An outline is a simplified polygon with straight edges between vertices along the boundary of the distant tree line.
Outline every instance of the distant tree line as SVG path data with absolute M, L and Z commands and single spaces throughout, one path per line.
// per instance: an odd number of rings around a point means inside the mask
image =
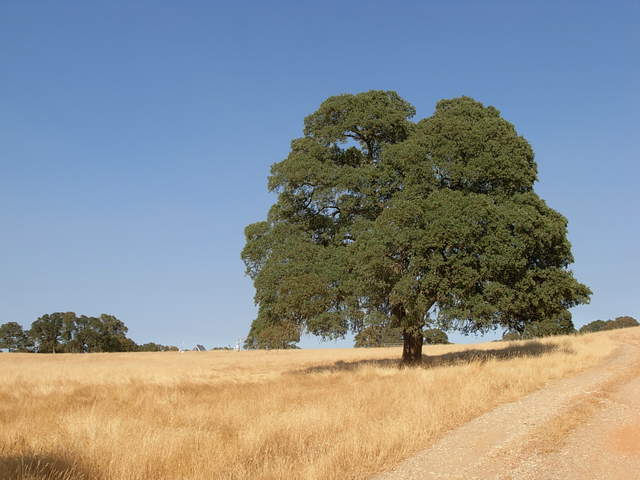
M 587 324 L 580 328 L 580 333 L 586 333 L 623 328 L 634 327 L 639 325 L 638 321 L 634 318 L 629 316 L 621 316 L 611 320 L 596 320 Z
M 513 340 L 528 339 L 559 335 L 565 335 L 579 333 L 588 333 L 592 332 L 637 326 L 639 325 L 638 321 L 629 316 L 622 316 L 615 319 L 606 321 L 600 320 L 593 321 L 581 327 L 579 331 L 575 329 L 569 312 L 565 312 L 565 314 L 555 318 L 539 322 L 533 322 L 529 324 L 521 331 L 507 331 L 503 336 L 503 340 Z
M 10 322 L 0 325 L 0 348 L 7 349 L 11 352 L 67 353 L 114 352 L 159 351 L 178 350 L 178 347 L 161 345 L 152 342 L 139 345 L 127 336 L 128 328 L 122 321 L 112 315 L 102 314 L 98 317 L 93 317 L 82 315 L 78 316 L 73 312 L 56 312 L 43 315 L 34 321 L 29 330 L 24 330 L 22 326 L 16 322 Z
M 153 343 L 155 342 L 150 342 L 138 345 L 136 349 L 131 351 L 148 352 L 171 351 L 177 351 L 180 349 L 175 346 L 169 346 Z

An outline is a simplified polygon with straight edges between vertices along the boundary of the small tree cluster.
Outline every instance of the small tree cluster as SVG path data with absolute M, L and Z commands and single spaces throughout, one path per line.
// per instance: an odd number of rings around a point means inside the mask
M 167 346 L 159 344 L 153 342 L 149 342 L 144 344 L 138 345 L 136 351 L 143 352 L 150 352 L 171 351 L 179 351 L 178 347 L 174 346 Z
M 257 319 L 252 323 L 250 331 L 245 340 L 244 345 L 244 349 L 293 349 L 298 348 L 296 343 L 300 341 L 300 329 L 294 324 L 290 322 L 282 322 L 278 323 L 272 322 L 263 317 Z
M 639 325 L 638 321 L 634 318 L 629 316 L 621 316 L 611 320 L 604 321 L 602 320 L 597 320 L 589 323 L 580 328 L 580 333 L 588 333 L 606 330 L 610 330 L 622 328 L 634 327 Z
M 525 325 L 520 331 L 514 330 L 507 331 L 503 336 L 503 340 L 509 341 L 514 340 L 529 339 L 560 335 L 567 335 L 576 333 L 576 330 L 571 319 L 570 311 L 566 311 L 557 316 L 540 321 L 532 322 Z
M 73 312 L 56 312 L 43 315 L 33 322 L 30 329 L 25 331 L 21 325 L 15 322 L 10 322 L 0 325 L 0 348 L 7 349 L 11 352 L 68 353 L 146 351 L 177 350 L 177 347 L 167 347 L 151 343 L 139 346 L 131 339 L 127 337 L 128 327 L 120 320 L 112 315 L 102 314 L 98 317 L 91 317 L 83 315 L 78 316 Z
M 449 344 L 448 336 L 444 331 L 436 328 L 432 328 L 424 331 L 423 338 L 424 336 L 424 343 L 432 345 L 437 344 Z
M 16 322 L 10 322 L 0 325 L 0 348 L 5 348 L 12 352 L 25 352 L 32 351 L 34 344 L 29 334 L 23 330 L 22 326 Z

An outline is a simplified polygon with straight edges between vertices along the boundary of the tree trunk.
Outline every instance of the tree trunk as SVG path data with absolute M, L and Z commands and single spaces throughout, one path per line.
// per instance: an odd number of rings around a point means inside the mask
M 419 365 L 422 361 L 422 355 L 423 337 L 421 329 L 417 328 L 412 328 L 403 330 L 403 343 L 402 364 L 406 366 L 413 365 Z

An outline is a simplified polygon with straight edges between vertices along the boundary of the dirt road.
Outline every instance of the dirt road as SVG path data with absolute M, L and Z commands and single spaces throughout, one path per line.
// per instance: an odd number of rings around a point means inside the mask
M 574 377 L 554 382 L 543 389 L 516 402 L 504 405 L 450 432 L 430 448 L 404 462 L 392 471 L 375 477 L 376 480 L 454 479 L 497 479 L 506 480 L 537 479 L 587 480 L 591 479 L 624 480 L 640 480 L 640 327 L 611 333 L 620 344 L 614 355 L 603 364 Z

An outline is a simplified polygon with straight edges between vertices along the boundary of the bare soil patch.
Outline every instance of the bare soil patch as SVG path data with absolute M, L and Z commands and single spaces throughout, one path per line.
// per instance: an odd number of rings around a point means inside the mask
M 617 429 L 612 433 L 610 442 L 614 449 L 619 452 L 626 455 L 633 455 L 640 456 L 640 423 L 630 425 L 626 425 Z

